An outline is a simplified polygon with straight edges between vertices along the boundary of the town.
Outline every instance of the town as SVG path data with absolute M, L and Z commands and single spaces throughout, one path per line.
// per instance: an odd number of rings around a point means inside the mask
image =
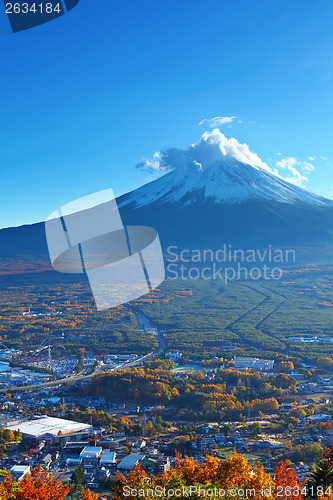
M 259 377 L 269 397 L 268 386 L 281 379 L 289 384 L 283 396 L 264 400 L 259 412 L 255 401 L 234 419 L 223 418 L 219 421 L 210 421 L 208 412 L 205 417 L 193 413 L 194 409 L 184 407 L 181 401 L 166 403 L 142 404 L 131 399 L 114 398 L 89 394 L 89 385 L 94 378 L 129 374 L 150 363 L 159 363 L 158 356 L 135 366 L 139 356 L 117 354 L 94 357 L 93 353 L 86 353 L 79 380 L 72 379 L 79 359 L 69 358 L 60 362 L 66 363 L 67 370 L 59 370 L 60 361 L 51 362 L 46 368 L 56 368 L 53 373 L 39 373 L 31 370 L 45 367 L 35 360 L 22 357 L 22 352 L 1 351 L 2 366 L 1 376 L 4 389 L 0 397 L 0 412 L 1 470 L 8 471 L 19 480 L 39 465 L 61 482 L 72 487 L 73 491 L 80 486 L 96 491 L 103 498 L 107 498 L 117 473 L 127 474 L 138 464 L 149 474 L 160 474 L 174 468 L 176 453 L 192 457 L 198 462 L 204 462 L 206 454 L 226 459 L 234 450 L 246 456 L 250 463 L 260 462 L 271 472 L 281 458 L 294 465 L 299 480 L 306 480 L 311 470 L 311 465 L 327 445 L 333 444 L 332 403 L 333 374 L 329 371 L 330 363 L 326 360 L 318 360 L 318 367 L 305 365 L 296 371 L 291 362 L 283 362 L 278 365 L 272 360 L 237 355 L 231 361 L 215 359 L 204 362 L 192 361 L 188 364 L 182 364 L 182 352 L 170 352 L 162 355 L 179 384 L 197 380 L 204 385 L 216 384 L 218 377 L 234 376 Z M 25 369 L 10 366 L 12 357 L 26 361 Z

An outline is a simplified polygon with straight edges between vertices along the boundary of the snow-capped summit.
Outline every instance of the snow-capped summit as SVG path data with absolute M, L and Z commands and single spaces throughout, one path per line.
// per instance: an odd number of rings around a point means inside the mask
M 176 244 L 188 248 L 217 247 L 226 242 L 243 246 L 286 245 L 310 245 L 333 241 L 333 201 L 324 198 L 311 193 L 283 179 L 244 144 L 240 144 L 236 139 L 228 139 L 217 129 L 204 134 L 198 142 L 185 150 L 170 149 L 163 153 L 155 153 L 153 160 L 142 163 L 138 167 L 163 172 L 163 176 L 117 199 L 118 205 L 125 224 L 148 225 L 158 230 L 164 248 L 171 244 Z
M 153 161 L 144 161 L 139 167 L 168 172 L 163 176 L 126 195 L 120 206 L 132 203 L 137 207 L 148 206 L 152 204 L 177 203 L 185 204 L 202 203 L 207 199 L 218 203 L 240 203 L 250 200 L 272 200 L 283 203 L 290 203 L 301 202 L 313 204 L 317 206 L 333 206 L 333 202 L 309 192 L 281 178 L 276 170 L 273 170 L 255 154 L 251 152 L 246 144 L 241 144 L 234 138 L 228 139 L 216 128 L 211 132 L 203 134 L 198 143 L 185 150 L 170 149 L 165 153 L 155 153 Z
M 133 203 L 138 207 L 148 206 L 157 203 L 182 203 L 187 204 L 203 202 L 203 198 L 212 200 L 217 203 L 241 203 L 248 200 L 261 199 L 273 200 L 284 203 L 293 203 L 300 201 L 320 206 L 333 205 L 332 201 L 309 192 L 288 182 L 268 171 L 256 169 L 248 164 L 244 164 L 236 160 L 226 159 L 224 161 L 216 162 L 203 171 L 194 169 L 190 172 L 172 171 L 157 179 L 128 194 L 121 205 Z

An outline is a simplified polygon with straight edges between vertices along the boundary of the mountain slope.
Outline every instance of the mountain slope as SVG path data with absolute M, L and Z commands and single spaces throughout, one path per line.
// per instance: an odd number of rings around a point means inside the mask
M 238 204 L 250 200 L 271 200 L 282 203 L 292 203 L 301 202 L 323 207 L 333 206 L 333 202 L 325 198 L 318 196 L 290 183 L 275 175 L 263 169 L 258 169 L 233 159 L 226 158 L 211 165 L 204 170 L 197 167 L 183 171 L 174 170 L 160 178 L 126 195 L 121 200 L 120 207 L 133 203 L 135 207 L 143 207 L 155 204 L 171 203 L 194 204 L 209 200 L 220 203 Z

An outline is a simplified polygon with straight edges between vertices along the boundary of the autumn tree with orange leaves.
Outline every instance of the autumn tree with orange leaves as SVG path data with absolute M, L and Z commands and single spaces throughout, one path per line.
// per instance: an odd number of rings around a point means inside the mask
M 24 477 L 20 482 L 14 480 L 9 473 L 1 486 L 0 484 L 0 500 L 65 500 L 69 492 L 69 488 L 64 487 L 59 481 L 55 481 L 50 474 L 46 472 L 42 472 L 40 466 Z M 87 490 L 81 496 L 81 500 L 97 500 L 97 495 Z
M 116 484 L 113 489 L 114 500 L 124 500 L 135 496 L 150 499 L 156 498 L 156 491 L 162 492 L 158 496 L 162 499 L 174 500 L 178 498 L 203 498 L 205 492 L 207 497 L 213 500 L 239 498 L 255 500 L 282 500 L 288 496 L 288 500 L 302 500 L 302 486 L 297 481 L 295 469 L 287 467 L 282 461 L 276 468 L 274 479 L 268 474 L 260 464 L 253 466 L 247 461 L 245 457 L 234 452 L 226 461 L 208 455 L 203 463 L 198 463 L 191 458 L 177 456 L 175 468 L 158 476 L 149 476 L 138 464 L 126 478 L 122 473 L 117 475 Z M 283 492 L 287 492 L 286 497 Z M 225 493 L 221 494 L 222 489 Z M 293 492 L 288 495 L 289 491 Z

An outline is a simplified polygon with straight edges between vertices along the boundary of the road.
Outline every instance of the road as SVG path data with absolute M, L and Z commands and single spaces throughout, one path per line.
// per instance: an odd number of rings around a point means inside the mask
M 126 369 L 137 366 L 146 361 L 150 360 L 154 356 L 158 355 L 165 350 L 165 342 L 162 335 L 154 328 L 152 326 L 148 319 L 140 313 L 136 313 L 140 326 L 145 325 L 146 329 L 155 335 L 159 345 L 158 349 L 147 354 L 139 358 L 132 362 L 109 369 L 107 371 L 113 372 Z M 38 384 L 31 386 L 12 387 L 4 389 L 0 389 L 0 393 L 24 391 L 33 391 L 47 387 L 54 387 L 68 382 L 73 383 L 93 378 L 98 372 L 87 375 L 81 375 L 79 374 L 49 382 Z M 106 371 L 102 369 L 99 371 Z

